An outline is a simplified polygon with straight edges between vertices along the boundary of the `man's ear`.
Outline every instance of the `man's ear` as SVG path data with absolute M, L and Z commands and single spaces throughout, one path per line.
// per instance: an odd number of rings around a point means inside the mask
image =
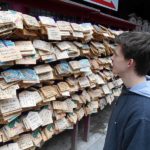
M 129 59 L 128 62 L 128 67 L 130 67 L 135 66 L 135 62 L 134 59 Z

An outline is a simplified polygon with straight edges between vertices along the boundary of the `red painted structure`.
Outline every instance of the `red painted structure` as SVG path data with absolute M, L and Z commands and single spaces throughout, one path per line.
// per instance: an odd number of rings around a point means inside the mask
M 29 9 L 36 8 L 43 9 L 48 11 L 57 13 L 61 14 L 65 16 L 72 17 L 72 16 L 81 18 L 84 22 L 84 20 L 91 22 L 98 23 L 103 25 L 117 28 L 127 30 L 133 30 L 136 26 L 137 25 L 128 22 L 128 21 L 102 13 L 99 9 L 97 9 L 74 2 L 66 0 L 35 0 L 37 1 L 31 0 L 0 0 L 0 2 L 7 2 L 11 4 L 12 8 L 12 9 L 17 10 L 25 13 L 29 13 L 28 12 Z

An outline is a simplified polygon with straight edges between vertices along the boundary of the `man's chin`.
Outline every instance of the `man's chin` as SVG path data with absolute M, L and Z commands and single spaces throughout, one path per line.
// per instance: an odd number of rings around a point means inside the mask
M 112 72 L 116 77 L 118 74 L 119 73 L 115 70 L 112 70 Z
M 116 70 L 114 69 L 112 69 L 112 73 L 115 74 L 116 74 Z

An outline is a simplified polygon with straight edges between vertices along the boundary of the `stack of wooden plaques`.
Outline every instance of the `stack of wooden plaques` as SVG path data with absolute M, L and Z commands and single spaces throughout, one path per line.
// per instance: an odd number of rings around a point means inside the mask
M 1 71 L 0 76 L 0 139 L 1 145 L 0 149 L 7 149 L 24 150 L 28 149 L 32 150 L 40 146 L 54 135 L 72 127 L 78 121 L 89 114 L 96 113 L 100 110 L 104 109 L 107 104 L 111 104 L 114 99 L 114 97 L 119 95 L 122 87 L 122 80 L 112 74 L 112 64 L 111 57 L 115 48 L 114 39 L 119 32 L 108 29 L 100 25 L 93 25 L 90 23 L 84 23 L 80 24 L 63 21 L 55 21 L 52 17 L 39 16 L 39 20 L 32 16 L 13 11 L 0 11 L 0 66 Z

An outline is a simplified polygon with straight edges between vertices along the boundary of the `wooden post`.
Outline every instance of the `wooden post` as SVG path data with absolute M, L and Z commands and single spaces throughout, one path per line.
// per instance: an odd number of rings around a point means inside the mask
M 72 133 L 71 146 L 71 150 L 77 150 L 77 145 L 78 131 L 78 121 L 74 126 Z
M 84 129 L 83 140 L 86 142 L 88 142 L 89 138 L 90 126 L 90 115 L 89 115 L 85 117 L 84 118 Z

